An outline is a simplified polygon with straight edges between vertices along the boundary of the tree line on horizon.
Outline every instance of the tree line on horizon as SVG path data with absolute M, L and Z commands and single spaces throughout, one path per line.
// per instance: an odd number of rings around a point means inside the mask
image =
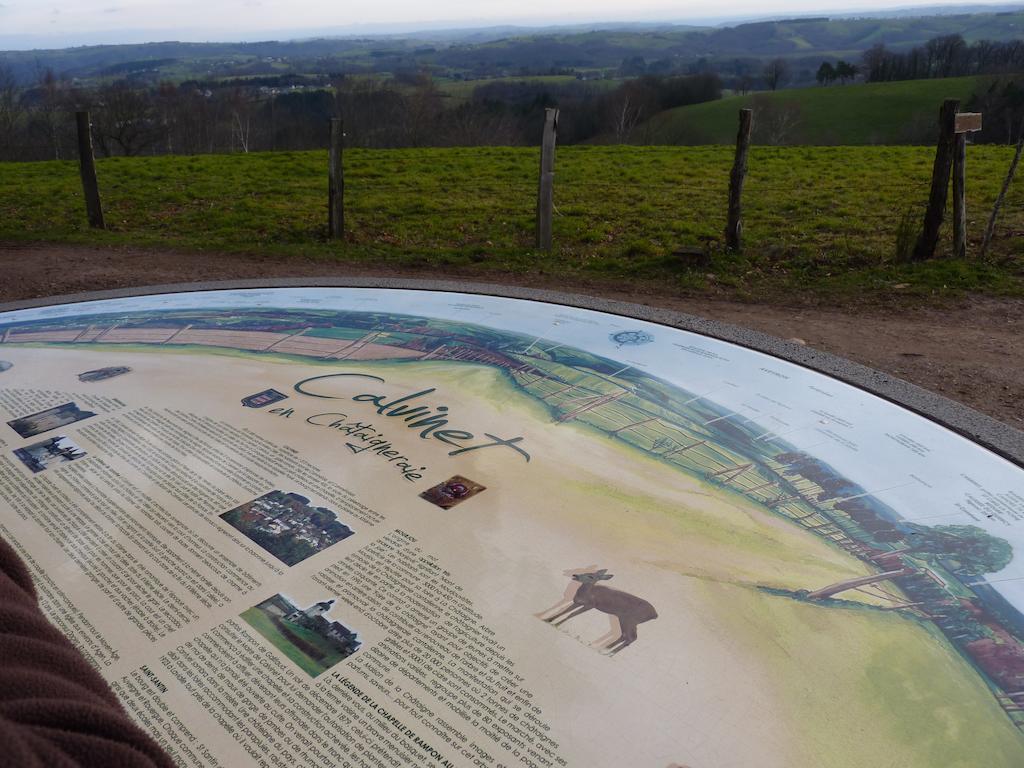
M 862 57 L 862 71 L 867 82 L 881 82 L 952 77 L 974 75 L 996 75 L 1024 73 L 1024 40 L 997 41 L 981 40 L 968 44 L 959 33 L 932 38 L 924 46 L 917 46 L 905 51 L 891 51 L 883 44 L 877 44 L 865 51 Z
M 77 157 L 73 112 L 90 110 L 96 152 L 100 157 L 166 154 L 189 154 L 318 149 L 327 146 L 330 118 L 339 117 L 345 121 L 346 146 L 376 148 L 439 146 L 534 145 L 540 140 L 545 108 L 557 106 L 562 110 L 558 141 L 571 144 L 608 136 L 614 141 L 627 141 L 635 127 L 660 110 L 719 99 L 723 90 L 717 74 L 670 76 L 644 75 L 610 87 L 572 80 L 561 83 L 493 80 L 476 87 L 466 99 L 455 101 L 446 95 L 427 72 L 400 74 L 387 79 L 333 76 L 327 86 L 270 88 L 236 82 L 213 88 L 194 82 L 141 88 L 124 79 L 93 88 L 79 88 L 47 71 L 32 88 L 21 90 L 0 64 L 0 160 L 62 160 Z
M 398 72 L 386 78 L 344 75 L 285 75 L 248 80 L 144 84 L 121 78 L 96 87 L 83 87 L 46 69 L 26 88 L 0 60 L 0 160 L 72 159 L 76 156 L 73 111 L 91 111 L 97 155 L 106 157 L 151 154 L 187 154 L 316 149 L 326 147 L 330 117 L 344 119 L 347 146 L 377 148 L 436 146 L 537 145 L 546 107 L 560 108 L 559 142 L 569 144 L 588 142 L 645 143 L 644 125 L 657 113 L 677 107 L 720 99 L 724 80 L 717 72 L 690 66 L 687 74 L 648 73 L 641 58 L 623 60 L 617 84 L 592 82 L 580 77 L 556 82 L 498 79 L 483 82 L 461 99 L 453 99 L 438 86 L 428 70 Z M 864 53 L 861 63 L 823 61 L 816 74 L 819 84 L 846 83 L 860 77 L 868 82 L 1024 72 L 1024 41 L 967 43 L 958 35 L 946 35 L 902 53 L 877 45 Z M 967 106 L 986 112 L 986 129 L 980 140 L 1005 142 L 1016 140 L 1024 110 L 1024 86 L 1012 75 L 985 83 Z M 777 57 L 764 63 L 755 80 L 765 90 L 776 91 L 791 79 L 791 63 Z M 755 75 L 726 76 L 737 93 L 754 91 Z M 768 131 L 767 143 L 783 143 L 786 132 Z

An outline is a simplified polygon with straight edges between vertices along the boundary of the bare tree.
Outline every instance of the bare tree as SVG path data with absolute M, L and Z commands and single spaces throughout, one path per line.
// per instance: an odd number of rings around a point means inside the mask
M 437 123 L 442 112 L 441 95 L 428 72 L 421 72 L 414 78 L 412 92 L 406 96 L 407 109 L 404 129 L 407 145 L 414 147 L 425 146 L 435 142 Z
M 490 144 L 499 144 L 510 145 L 516 143 L 517 133 L 514 118 L 504 111 L 490 112 L 473 103 L 467 103 L 457 107 L 446 114 L 446 130 L 439 138 L 452 146 L 482 146 Z
M 400 146 L 405 138 L 403 128 L 406 122 L 407 106 L 405 97 L 390 84 L 373 78 L 361 78 L 341 77 L 333 81 L 337 113 L 345 121 L 346 143 L 350 146 L 375 147 L 387 147 Z
M 763 75 L 768 88 L 773 91 L 789 79 L 790 75 L 790 67 L 787 61 L 781 58 L 776 58 L 766 64 L 763 71 Z
M 21 122 L 25 110 L 22 105 L 17 81 L 12 70 L 0 61 L 0 160 L 9 159 L 16 159 L 15 145 L 17 144 Z
M 754 97 L 751 105 L 757 117 L 754 130 L 754 139 L 756 143 L 776 146 L 793 143 L 802 117 L 801 107 L 798 101 L 785 101 L 762 94 Z
M 628 141 L 636 125 L 641 121 L 643 114 L 643 107 L 628 92 L 611 104 L 611 125 L 613 134 L 617 143 L 624 143 Z
M 60 160 L 63 156 L 63 143 L 60 122 L 64 99 L 63 84 L 50 68 L 40 73 L 37 91 L 39 95 L 37 108 L 34 110 L 33 121 L 36 133 L 42 133 L 50 155 L 53 159 Z
M 642 78 L 624 83 L 609 97 L 608 106 L 610 127 L 617 143 L 624 143 L 631 140 L 635 128 L 658 110 L 658 95 L 647 80 Z
M 243 88 L 234 88 L 228 95 L 226 101 L 230 114 L 231 148 L 233 152 L 237 148 L 247 154 L 252 146 L 253 136 L 253 118 L 256 107 L 256 103 Z
M 134 88 L 125 81 L 119 81 L 103 87 L 98 94 L 95 122 L 97 129 L 97 142 L 105 155 L 119 154 L 131 156 L 140 154 L 159 142 L 162 137 L 162 126 L 155 113 L 153 102 L 148 93 Z

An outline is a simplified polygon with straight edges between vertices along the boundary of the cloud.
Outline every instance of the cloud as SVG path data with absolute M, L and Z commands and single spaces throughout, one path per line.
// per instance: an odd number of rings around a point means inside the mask
M 102 14 L 115 14 L 120 13 L 124 10 L 119 7 L 109 7 L 102 10 Z

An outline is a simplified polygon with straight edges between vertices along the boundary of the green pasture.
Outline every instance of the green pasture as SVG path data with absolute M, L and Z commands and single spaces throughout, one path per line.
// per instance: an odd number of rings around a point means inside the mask
M 931 143 L 936 133 L 938 109 L 945 98 L 958 98 L 965 104 L 985 78 L 961 77 L 955 78 L 841 85 L 783 90 L 728 97 L 721 100 L 676 108 L 658 114 L 636 130 L 635 137 L 647 143 L 698 145 L 735 143 L 738 113 L 741 108 L 755 107 L 755 142 L 781 144 L 840 145 L 874 145 Z
M 989 261 L 950 259 L 950 230 L 945 228 L 937 259 L 918 265 L 896 259 L 896 228 L 905 211 L 919 221 L 927 195 L 934 150 L 927 147 L 753 147 L 745 191 L 745 248 L 742 254 L 727 253 L 722 245 L 732 148 L 725 146 L 680 147 L 576 146 L 559 148 L 556 162 L 554 248 L 549 254 L 533 248 L 539 150 L 515 147 L 346 151 L 346 241 L 327 240 L 327 152 L 114 158 L 97 161 L 109 230 L 88 229 L 76 162 L 0 163 L 0 241 L 65 243 L 306 257 L 345 264 L 402 269 L 437 278 L 457 273 L 486 279 L 505 274 L 609 284 L 614 287 L 716 293 L 744 298 L 779 297 L 795 303 L 980 292 L 1019 295 L 1024 292 L 1024 193 L 1019 182 L 1010 190 Z M 1011 148 L 971 145 L 967 160 L 969 249 L 976 252 L 989 211 L 1013 154 Z

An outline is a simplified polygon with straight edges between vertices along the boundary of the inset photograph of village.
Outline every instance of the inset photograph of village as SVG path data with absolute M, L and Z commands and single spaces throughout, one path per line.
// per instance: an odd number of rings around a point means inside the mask
M 39 473 L 53 465 L 73 461 L 85 456 L 86 452 L 69 438 L 64 436 L 56 436 L 15 450 L 14 455 L 34 473 Z
M 306 608 L 300 608 L 284 594 L 277 594 L 242 613 L 241 618 L 311 676 L 315 677 L 359 650 L 361 643 L 357 633 L 329 616 L 335 600 L 329 599 L 317 602 Z
M 287 565 L 292 566 L 344 539 L 354 534 L 352 529 L 338 520 L 336 513 L 323 507 L 311 506 L 310 500 L 296 493 L 275 490 L 220 515 L 222 519 Z
M 47 431 L 70 425 L 78 421 L 93 417 L 96 413 L 80 409 L 75 402 L 70 402 L 39 412 L 6 422 L 12 428 L 23 438 L 29 438 Z

